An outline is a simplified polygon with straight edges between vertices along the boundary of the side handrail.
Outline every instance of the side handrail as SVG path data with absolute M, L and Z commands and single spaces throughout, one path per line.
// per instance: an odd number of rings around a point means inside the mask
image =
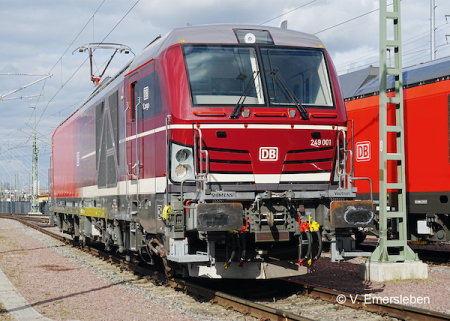
M 134 119 L 135 123 L 135 137 L 136 135 L 135 144 L 135 152 L 136 162 L 133 166 L 132 169 L 134 169 L 136 177 L 136 195 L 137 205 L 139 206 L 140 202 L 139 197 L 139 191 L 140 193 L 139 187 L 140 167 L 141 166 L 139 158 L 138 146 L 138 106 L 143 106 L 142 102 L 141 101 L 142 97 L 138 97 L 138 102 L 135 106 L 135 115 Z
M 370 199 L 372 203 L 373 201 L 373 187 L 372 180 L 368 177 L 352 177 L 352 181 L 359 180 L 368 180 L 370 185 Z
M 169 202 L 169 193 L 168 191 L 169 185 L 170 165 L 169 167 L 170 161 L 169 159 L 170 155 L 169 148 L 170 150 L 169 141 L 169 127 L 171 120 L 171 115 L 167 115 L 165 123 L 165 128 L 166 148 L 166 202 L 168 206 Z
M 191 181 L 192 182 L 203 182 L 203 179 L 186 179 L 188 180 L 183 180 L 181 183 L 181 195 L 180 200 L 182 205 L 184 209 L 189 209 L 190 207 L 185 205 L 184 200 L 184 194 L 183 190 L 184 188 L 184 183 L 187 182 Z

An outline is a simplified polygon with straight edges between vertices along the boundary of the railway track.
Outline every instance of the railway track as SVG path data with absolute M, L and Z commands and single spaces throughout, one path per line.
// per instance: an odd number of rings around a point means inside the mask
M 24 220 L 30 222 L 42 223 L 43 224 L 49 224 L 49 215 L 39 214 L 8 214 L 2 213 L 1 212 L 0 217 L 1 218 L 19 219 Z
M 246 317 L 262 320 L 340 320 L 350 318 L 361 320 L 450 320 L 450 315 L 430 311 L 396 304 L 367 304 L 364 297 L 360 297 L 310 285 L 280 279 L 270 280 L 228 280 L 222 283 L 220 280 L 167 278 L 164 274 L 104 252 L 92 247 L 86 247 L 76 244 L 72 244 L 80 249 L 114 265 L 120 269 L 127 269 L 143 279 L 150 280 L 156 284 L 162 284 L 195 296 L 200 296 L 205 300 L 239 312 Z M 0 218 L 8 218 L 17 220 L 52 237 L 68 244 L 73 242 L 68 238 L 52 232 L 42 226 L 49 226 L 43 221 L 36 221 L 36 217 L 24 216 L 19 217 L 1 214 Z

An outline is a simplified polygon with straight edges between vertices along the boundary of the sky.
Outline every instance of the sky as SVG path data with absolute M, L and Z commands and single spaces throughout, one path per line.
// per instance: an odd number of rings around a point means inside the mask
M 0 0 L 0 94 L 3 98 L 0 102 L 0 181 L 15 186 L 15 176 L 19 175 L 19 186 L 22 190 L 30 186 L 33 116 L 35 111 L 39 153 L 39 179 L 41 188 L 47 188 L 52 134 L 61 121 L 69 116 L 93 89 L 87 53 L 81 53 L 75 50 L 84 44 L 94 42 L 107 42 L 126 44 L 136 55 L 158 35 L 163 35 L 175 28 L 184 27 L 188 24 L 195 25 L 222 23 L 237 23 L 272 26 L 280 26 L 282 21 L 288 20 L 288 29 L 314 34 L 321 39 L 330 54 L 339 74 L 378 64 L 379 0 L 286 0 L 282 1 L 266 0 L 163 0 Z M 402 22 L 403 67 L 419 64 L 430 60 L 430 0 L 402 0 L 401 4 Z M 437 59 L 450 55 L 450 45 L 446 40 L 446 34 L 450 34 L 450 17 L 447 25 L 445 15 L 450 15 L 450 0 L 435 0 L 436 52 Z M 116 54 L 104 76 L 113 75 L 132 59 L 133 55 Z M 94 61 L 96 70 L 102 70 L 112 52 L 107 50 L 95 51 Z M 49 73 L 53 76 L 5 97 L 11 92 L 41 79 Z M 30 74 L 34 76 L 25 76 L 19 74 Z

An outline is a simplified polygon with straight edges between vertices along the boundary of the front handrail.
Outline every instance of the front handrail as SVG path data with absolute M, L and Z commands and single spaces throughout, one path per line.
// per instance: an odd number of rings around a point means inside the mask
M 336 174 L 338 175 L 339 183 L 339 189 L 347 188 L 351 188 L 351 174 L 348 173 L 347 168 L 347 159 L 346 155 L 350 154 L 351 159 L 353 155 L 351 150 L 346 150 L 346 133 L 344 129 L 338 131 L 336 140 L 337 144 L 337 159 Z M 343 147 L 344 160 L 342 163 L 343 166 L 342 171 L 340 167 L 341 163 L 341 146 L 340 142 L 341 134 L 343 139 L 343 144 L 342 149 Z
M 200 128 L 196 127 L 194 130 L 194 168 L 194 174 L 196 178 L 200 184 L 201 190 L 205 190 L 205 183 L 207 183 L 207 178 L 209 174 L 209 153 L 207 150 L 203 150 L 202 141 L 203 143 L 202 132 Z M 203 154 L 205 154 L 205 160 L 206 164 L 205 173 L 203 170 Z M 200 143 L 198 147 L 198 156 L 197 153 L 197 136 L 198 136 Z M 197 161 L 199 161 L 201 165 L 197 166 Z

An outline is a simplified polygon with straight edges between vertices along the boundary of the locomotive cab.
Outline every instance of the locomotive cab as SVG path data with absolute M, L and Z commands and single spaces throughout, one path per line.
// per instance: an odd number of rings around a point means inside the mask
M 189 96 L 180 97 L 180 110 L 174 110 L 168 121 L 168 184 L 169 188 L 166 197 L 166 238 L 171 247 L 167 259 L 185 265 L 190 276 L 248 277 L 246 270 L 255 277 L 264 278 L 306 273 L 304 267 L 320 257 L 323 238 L 332 241 L 333 260 L 338 261 L 351 256 L 354 245 L 350 236 L 353 230 L 372 225 L 373 215 L 371 202 L 348 202 L 355 194 L 351 182 L 351 173 L 345 170 L 349 160 L 346 144 L 346 117 L 334 69 L 330 66 L 328 54 L 320 43 L 312 47 L 276 45 L 269 30 L 233 29 L 238 44 L 189 43 L 184 38 L 180 45 L 185 70 L 180 68 L 178 78 L 186 78 Z M 192 127 L 186 130 L 175 130 L 177 123 L 189 123 Z M 177 216 L 180 221 L 179 232 L 175 232 Z

